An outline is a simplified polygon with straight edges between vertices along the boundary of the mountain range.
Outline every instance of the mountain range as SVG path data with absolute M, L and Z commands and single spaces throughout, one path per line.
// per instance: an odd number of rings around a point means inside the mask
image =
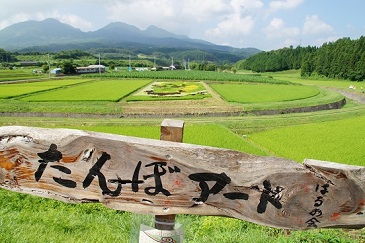
M 77 49 L 85 50 L 94 48 L 123 48 L 125 49 L 138 47 L 140 49 L 147 48 L 168 49 L 176 51 L 196 50 L 205 51 L 214 55 L 219 54 L 232 61 L 241 60 L 261 51 L 254 48 L 237 48 L 226 46 L 218 45 L 199 39 L 193 39 L 183 35 L 177 35 L 155 26 L 149 26 L 146 30 L 141 30 L 135 26 L 120 22 L 114 22 L 109 24 L 102 28 L 95 31 L 84 32 L 67 24 L 59 22 L 58 20 L 49 18 L 42 21 L 34 21 L 34 20 L 17 23 L 0 30 L 0 48 L 15 51 L 39 51 L 43 52 L 50 51 L 57 51 Z

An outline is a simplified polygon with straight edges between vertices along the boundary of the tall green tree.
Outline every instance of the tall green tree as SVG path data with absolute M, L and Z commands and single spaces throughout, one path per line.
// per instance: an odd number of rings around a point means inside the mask
M 324 43 L 320 48 L 308 46 L 309 47 L 294 47 L 284 48 L 268 52 L 262 52 L 236 64 L 240 68 L 251 70 L 255 72 L 272 72 L 293 69 L 297 69 L 301 68 L 301 76 L 309 76 L 315 73 L 318 75 L 332 78 L 345 79 L 356 81 L 361 81 L 365 79 L 364 71 L 365 59 L 365 37 L 361 36 L 358 40 L 352 40 L 349 38 L 343 38 L 333 42 Z
M 64 61 L 62 64 L 62 72 L 65 74 L 75 74 L 76 72 L 76 66 L 73 62 L 72 60 L 68 61 Z

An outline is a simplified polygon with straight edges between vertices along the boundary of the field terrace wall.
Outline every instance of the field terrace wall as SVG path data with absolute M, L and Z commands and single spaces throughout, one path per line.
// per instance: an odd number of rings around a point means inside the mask
M 216 117 L 233 116 L 256 115 L 275 115 L 280 114 L 299 113 L 312 112 L 324 110 L 339 109 L 343 107 L 346 103 L 346 99 L 344 97 L 342 100 L 335 102 L 327 104 L 311 106 L 307 107 L 302 107 L 282 109 L 272 110 L 256 110 L 248 111 L 226 112 L 216 112 L 194 113 L 183 113 L 185 112 L 177 113 L 164 113 L 156 114 L 146 113 L 124 114 L 123 113 L 123 117 L 130 118 L 159 118 L 170 117 L 174 118 L 189 117 Z
M 217 117 L 234 116 L 257 115 L 273 115 L 282 114 L 299 113 L 312 112 L 324 110 L 339 109 L 343 107 L 347 103 L 345 98 L 339 101 L 327 104 L 305 107 L 290 108 L 286 109 L 268 110 L 239 111 L 237 112 L 215 112 L 193 113 L 180 112 L 178 113 L 132 113 L 110 114 L 101 114 L 79 113 L 70 113 L 30 112 L 0 112 L 0 116 L 15 117 L 41 117 L 70 118 L 171 118 L 194 117 Z

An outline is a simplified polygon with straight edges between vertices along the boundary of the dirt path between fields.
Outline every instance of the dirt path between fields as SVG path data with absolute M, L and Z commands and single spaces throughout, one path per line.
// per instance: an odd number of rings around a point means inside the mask
M 365 91 L 363 91 L 363 93 L 358 92 L 350 90 L 339 89 L 331 88 L 327 88 L 333 91 L 337 92 L 350 99 L 351 99 L 360 104 L 365 104 Z

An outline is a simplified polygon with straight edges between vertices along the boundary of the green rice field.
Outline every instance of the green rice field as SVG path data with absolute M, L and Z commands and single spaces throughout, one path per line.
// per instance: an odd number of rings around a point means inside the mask
M 50 76 L 49 75 L 44 73 L 40 74 L 33 74 L 33 69 L 40 70 L 42 69 L 40 68 L 17 68 L 12 70 L 6 69 L 0 70 L 0 83 L 6 81 L 19 80 L 38 79 L 43 78 L 47 78 Z
M 209 81 L 223 81 L 242 82 L 265 83 L 284 84 L 288 84 L 291 82 L 277 79 L 273 79 L 263 76 L 260 74 L 236 74 L 228 72 L 215 72 L 197 71 L 193 71 L 175 70 L 173 71 L 163 71 L 131 72 L 124 72 L 126 71 L 118 72 L 111 72 L 105 73 L 101 75 L 102 77 L 111 78 L 123 78 L 144 79 L 165 80 L 163 79 L 174 80 L 185 80 L 192 81 L 190 80 Z M 89 74 L 88 77 L 100 77 L 99 74 Z
M 335 121 L 315 123 L 297 126 L 290 126 L 261 132 L 250 135 L 249 139 L 255 143 L 258 144 L 277 156 L 284 157 L 301 162 L 306 158 L 311 159 L 323 160 L 353 165 L 365 166 L 365 138 L 364 133 L 365 115 L 357 117 Z
M 146 85 L 151 81 L 147 80 L 123 80 L 100 80 L 75 86 L 71 86 L 60 89 L 54 90 L 47 92 L 40 93 L 32 95 L 22 98 L 23 101 L 90 101 L 118 101 L 128 95 L 140 88 Z
M 193 125 L 187 125 L 184 130 L 184 143 L 188 143 L 202 145 L 207 145 L 215 147 L 231 149 L 253 154 L 262 155 L 269 155 L 267 153 L 231 131 L 222 125 L 216 124 L 197 124 Z M 76 127 L 72 127 L 78 129 L 86 129 L 92 131 L 110 133 L 129 136 L 133 136 L 145 138 L 158 139 L 160 135 L 159 126 L 149 125 L 124 125 L 122 126 L 98 126 Z
M 37 81 L 22 83 L 8 83 L 10 84 L 4 83 L 0 84 L 0 98 L 8 98 L 15 97 L 27 94 L 34 93 L 47 90 L 57 89 L 57 88 L 69 86 L 81 83 L 90 81 L 90 78 L 89 80 L 85 79 L 56 79 L 52 80 L 42 81 Z
M 247 103 L 258 103 L 277 102 L 297 100 L 313 97 L 319 94 L 319 89 L 315 87 L 306 86 L 298 85 L 285 85 L 263 84 L 233 84 L 231 83 L 215 84 L 214 83 L 209 85 L 217 92 L 226 100 L 230 102 Z
M 289 81 L 292 83 L 297 83 L 316 86 L 327 87 L 344 89 L 348 89 L 350 85 L 354 85 L 356 87 L 357 91 L 361 92 L 362 91 L 361 86 L 365 91 L 365 85 L 361 82 L 354 82 L 349 80 L 345 80 L 333 79 L 322 77 L 318 77 L 304 78 L 300 76 L 300 72 L 296 70 L 288 70 L 290 71 L 285 71 L 273 73 L 265 73 L 265 76 L 270 76 L 275 78 L 272 79 L 278 80 L 282 80 Z

